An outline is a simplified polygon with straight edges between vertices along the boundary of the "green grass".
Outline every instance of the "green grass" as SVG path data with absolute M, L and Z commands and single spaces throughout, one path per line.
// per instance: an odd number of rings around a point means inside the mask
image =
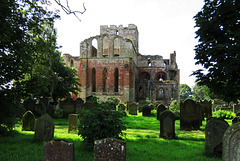
M 159 138 L 160 128 L 160 123 L 156 119 L 156 117 L 142 117 L 140 112 L 137 116 L 133 116 L 129 115 L 123 118 L 127 122 L 128 122 L 126 131 L 124 131 L 126 135 L 125 137 L 127 153 L 127 161 L 155 161 L 162 160 L 166 161 L 179 160 L 208 161 L 219 161 L 222 159 L 211 156 L 206 156 L 204 150 L 204 141 L 205 137 L 204 130 L 207 121 L 203 121 L 203 125 L 200 130 L 194 131 L 180 131 L 180 123 L 178 119 L 175 123 L 175 128 L 177 139 L 171 140 L 167 140 Z M 21 131 L 21 126 L 19 122 L 14 129 L 19 133 L 13 137 L 0 137 L 0 161 L 34 161 L 43 160 L 43 142 L 33 142 L 34 132 Z M 67 119 L 55 120 L 55 128 L 54 139 L 63 139 L 74 142 L 75 146 L 75 160 L 88 161 L 93 161 L 93 149 L 90 144 L 83 143 L 81 137 L 77 135 L 77 131 L 74 131 L 68 134 L 68 123 Z

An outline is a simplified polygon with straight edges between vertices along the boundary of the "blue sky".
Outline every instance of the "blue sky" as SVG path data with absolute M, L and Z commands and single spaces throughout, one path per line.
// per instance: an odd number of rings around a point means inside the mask
M 72 10 L 83 10 L 83 2 L 87 10 L 83 15 L 79 14 L 78 16 L 81 20 L 81 23 L 74 15 L 67 15 L 60 9 L 61 19 L 55 23 L 58 35 L 58 45 L 64 46 L 61 49 L 62 53 L 68 53 L 75 56 L 80 56 L 80 42 L 92 36 L 99 35 L 100 33 L 100 25 L 122 25 L 126 27 L 130 24 L 134 24 L 138 27 L 139 35 L 139 52 L 144 55 L 162 55 L 164 59 L 169 59 L 169 54 L 176 50 L 177 58 L 177 63 L 180 70 L 180 84 L 187 84 L 191 87 L 194 87 L 195 77 L 189 75 L 195 70 L 199 69 L 200 67 L 195 65 L 194 55 L 195 55 L 194 47 L 199 42 L 195 38 L 195 34 L 196 28 L 194 28 L 195 24 L 193 17 L 201 10 L 204 4 L 204 0 L 120 0 L 69 0 L 69 5 Z

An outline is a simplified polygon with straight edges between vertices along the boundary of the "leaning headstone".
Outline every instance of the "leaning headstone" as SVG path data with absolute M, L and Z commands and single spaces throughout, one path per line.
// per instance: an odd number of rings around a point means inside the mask
M 54 135 L 54 122 L 50 115 L 48 114 L 46 114 L 44 115 L 37 120 L 36 123 L 35 130 L 34 139 L 38 140 L 49 141 L 53 139 Z
M 63 103 L 62 101 L 63 113 L 63 117 L 66 118 L 67 118 L 69 114 L 75 113 L 75 101 L 71 98 L 67 98 Z
M 132 103 L 128 105 L 128 110 L 129 114 L 133 115 L 137 115 L 137 107 L 136 103 Z
M 180 106 L 180 129 L 183 130 L 199 130 L 202 120 L 202 110 L 200 104 L 196 103 L 195 101 L 191 99 L 188 99 L 183 102 L 183 104 L 181 101 Z
M 80 113 L 83 106 L 84 102 L 81 98 L 77 98 L 75 101 L 75 103 L 76 113 Z
M 158 137 L 169 139 L 174 139 L 175 137 L 175 116 L 171 111 L 167 110 L 163 111 L 160 115 L 160 136 Z
M 227 122 L 218 118 L 213 118 L 209 119 L 206 125 L 205 130 L 205 149 L 206 151 L 214 154 L 218 156 L 220 156 L 222 152 L 222 147 L 223 137 L 224 133 L 229 126 Z
M 74 144 L 73 142 L 69 142 L 64 140 L 51 140 L 53 141 L 45 142 L 44 145 L 44 161 L 74 161 Z
M 224 134 L 223 139 L 223 151 L 222 160 L 225 161 L 239 161 L 240 159 L 240 122 L 234 124 L 230 127 L 228 127 Z
M 126 142 L 111 138 L 105 138 L 107 139 L 100 140 L 96 140 L 94 143 L 94 161 L 126 161 Z
M 161 104 L 157 106 L 157 120 L 160 120 L 160 113 L 168 109 L 162 104 Z
M 147 105 L 145 105 L 142 110 L 142 116 L 151 116 L 151 108 Z
M 30 111 L 28 111 L 24 113 L 22 123 L 22 131 L 34 131 L 35 125 L 35 118 L 34 114 Z
M 73 130 L 76 130 L 78 119 L 78 115 L 76 114 L 69 114 L 68 121 L 69 124 L 68 129 L 68 133 Z

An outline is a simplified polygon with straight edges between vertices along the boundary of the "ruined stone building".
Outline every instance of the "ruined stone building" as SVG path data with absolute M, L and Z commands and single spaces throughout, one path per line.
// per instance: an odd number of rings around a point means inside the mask
M 179 100 L 179 70 L 176 61 L 176 52 L 170 53 L 170 59 L 165 59 L 159 55 L 141 55 L 139 52 L 139 45 L 138 41 L 139 33 L 136 25 L 130 24 L 126 27 L 113 25 L 109 26 L 100 26 L 100 34 L 86 39 L 80 43 L 80 57 L 74 57 L 68 54 L 64 54 L 64 59 L 68 66 L 75 67 L 78 71 L 82 86 L 81 91 L 77 96 L 84 100 L 89 96 L 94 95 L 103 100 L 107 100 L 107 98 L 112 97 L 118 98 L 124 102 L 129 101 L 139 101 L 148 98 L 153 101 L 160 101 L 168 105 L 172 99 Z

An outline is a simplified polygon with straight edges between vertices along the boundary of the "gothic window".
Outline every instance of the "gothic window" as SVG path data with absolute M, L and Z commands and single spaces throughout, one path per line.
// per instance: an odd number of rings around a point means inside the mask
M 92 57 L 97 57 L 97 55 L 98 43 L 97 39 L 94 38 L 92 41 Z
M 119 56 L 120 52 L 120 39 L 119 38 L 115 38 L 114 41 L 114 56 Z
M 96 92 L 96 72 L 95 68 L 92 68 L 92 92 Z
M 114 74 L 114 92 L 118 92 L 119 80 L 119 73 L 118 68 L 116 68 Z
M 71 59 L 70 64 L 71 67 L 74 67 L 74 63 L 73 59 Z
M 164 91 L 161 87 L 158 91 L 157 96 L 158 99 L 164 99 Z
M 159 72 L 158 74 L 157 72 L 156 81 L 158 81 L 162 82 L 163 80 L 167 80 L 167 74 L 164 72 Z
M 142 72 L 140 75 L 140 80 L 150 80 L 150 74 L 147 72 Z
M 109 40 L 107 36 L 106 35 L 103 39 L 103 56 L 108 56 L 109 50 Z
M 104 68 L 103 73 L 103 92 L 106 92 L 107 90 L 107 70 L 108 69 Z

